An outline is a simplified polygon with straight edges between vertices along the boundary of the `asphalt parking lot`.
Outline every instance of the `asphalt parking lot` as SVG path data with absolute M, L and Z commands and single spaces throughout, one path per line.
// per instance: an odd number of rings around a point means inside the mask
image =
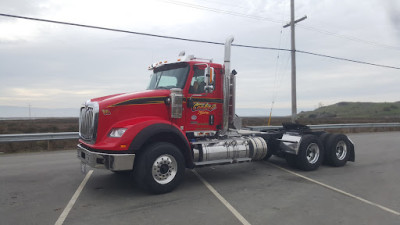
M 0 155 L 0 212 L 1 224 L 55 224 L 57 220 L 63 224 L 172 224 L 178 225 L 195 224 L 305 224 L 309 225 L 320 224 L 365 224 L 396 225 L 400 224 L 400 132 L 388 132 L 384 133 L 366 133 L 348 135 L 356 143 L 356 161 L 340 168 L 322 166 L 318 171 L 304 172 L 289 168 L 283 159 L 273 157 L 268 161 L 197 168 L 193 171 L 187 169 L 184 183 L 171 193 L 160 195 L 150 195 L 137 188 L 130 177 L 102 170 L 95 170 L 88 175 L 82 174 L 79 161 L 74 150 L 68 151 L 22 154 Z M 82 188 L 75 202 L 71 206 L 71 201 L 80 186 Z M 71 211 L 64 213 L 69 206 Z M 82 186 L 85 177 L 87 182 Z M 66 216 L 61 220 L 62 215 Z

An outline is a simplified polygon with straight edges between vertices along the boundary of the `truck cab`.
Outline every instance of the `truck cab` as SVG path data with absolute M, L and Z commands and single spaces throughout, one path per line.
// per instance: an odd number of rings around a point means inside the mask
M 80 114 L 78 156 L 84 163 L 96 168 L 104 168 L 115 172 L 132 170 L 139 154 L 150 145 L 154 143 L 168 143 L 177 147 L 184 160 L 182 167 L 193 168 L 194 164 L 191 142 L 198 139 L 216 136 L 223 124 L 223 65 L 214 63 L 210 60 L 198 59 L 191 55 L 187 56 L 183 53 L 173 62 L 163 61 L 152 64 L 148 69 L 153 72 L 146 90 L 141 92 L 128 93 L 106 96 L 89 100 L 82 106 Z
M 182 53 L 176 62 L 169 63 L 166 61 L 154 64 L 150 68 L 153 72 L 149 85 L 147 89 L 152 90 L 166 89 L 175 94 L 182 95 L 182 105 L 167 105 L 169 111 L 174 112 L 179 111 L 178 114 L 170 116 L 170 121 L 178 126 L 188 137 L 215 134 L 218 129 L 222 126 L 222 105 L 223 101 L 222 84 L 222 73 L 223 69 L 222 65 L 213 63 L 211 60 L 200 60 L 191 55 L 186 56 Z M 170 98 L 172 101 L 175 96 Z

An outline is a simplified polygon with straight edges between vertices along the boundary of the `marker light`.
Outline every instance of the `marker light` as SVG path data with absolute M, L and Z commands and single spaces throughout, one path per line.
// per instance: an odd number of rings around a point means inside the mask
M 110 137 L 118 138 L 122 137 L 122 136 L 125 132 L 128 129 L 126 128 L 113 128 L 110 133 L 109 136 Z

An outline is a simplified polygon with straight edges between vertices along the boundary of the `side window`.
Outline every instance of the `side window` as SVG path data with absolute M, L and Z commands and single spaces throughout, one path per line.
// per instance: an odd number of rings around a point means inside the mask
M 192 79 L 190 85 L 189 93 L 194 94 L 198 94 L 205 93 L 204 86 L 205 88 L 204 73 L 204 69 L 199 69 L 195 68 L 194 70 L 194 74 Z

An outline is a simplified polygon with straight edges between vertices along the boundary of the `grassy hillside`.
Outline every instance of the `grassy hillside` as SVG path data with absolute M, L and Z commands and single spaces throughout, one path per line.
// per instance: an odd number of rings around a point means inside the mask
M 357 102 L 341 102 L 333 105 L 325 106 L 321 107 L 313 111 L 305 112 L 301 112 L 299 115 L 299 119 L 306 118 L 310 119 L 317 118 L 391 118 L 396 119 L 400 118 L 400 102 L 386 103 L 379 103 Z
M 78 118 L 45 118 L 43 119 L 21 120 L 0 120 L 0 134 L 9 134 L 32 133 L 62 132 L 78 132 Z M 38 141 L 18 142 L 0 143 L 0 153 L 30 152 L 52 150 L 75 149 L 78 142 L 77 140 L 54 140 L 50 141 Z
M 357 123 L 387 123 L 400 122 L 400 102 L 388 103 L 372 103 L 350 102 L 341 102 L 333 105 L 321 107 L 313 111 L 301 112 L 298 116 L 296 121 L 301 124 L 313 125 L 318 124 L 334 124 Z M 339 129 L 325 130 L 329 132 L 342 133 L 372 132 L 389 131 L 398 131 L 400 128 L 347 128 L 345 129 Z M 268 122 L 268 118 L 264 117 L 245 117 L 243 120 L 243 126 L 266 126 Z M 273 117 L 271 120 L 271 125 L 280 125 L 284 122 L 291 122 L 291 117 Z
M 31 133 L 36 133 L 59 132 L 78 132 L 78 118 L 41 118 L 43 119 L 20 120 L 14 119 L 16 120 L 0 120 L 0 134 L 10 134 Z

